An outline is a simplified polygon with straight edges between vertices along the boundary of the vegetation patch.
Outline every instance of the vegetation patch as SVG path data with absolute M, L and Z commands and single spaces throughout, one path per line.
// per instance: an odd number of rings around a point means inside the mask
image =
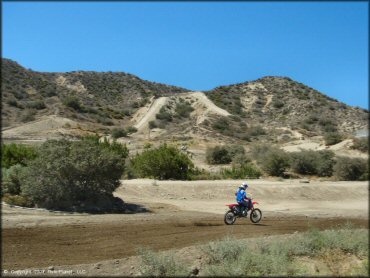
M 325 144 L 328 146 L 333 145 L 334 145 L 341 142 L 343 139 L 342 135 L 336 132 L 329 132 L 324 135 Z
M 34 147 L 30 145 L 18 144 L 13 143 L 11 144 L 3 144 L 1 145 L 1 149 L 2 169 L 6 168 L 10 168 L 11 166 L 19 164 L 23 166 L 26 166 L 29 162 L 30 161 L 36 158 L 37 154 L 37 149 Z
M 301 150 L 303 151 L 291 153 L 290 156 L 291 158 L 290 165 L 293 171 L 299 174 L 309 175 L 328 176 L 332 176 L 333 172 L 333 167 L 335 163 L 334 156 L 334 152 L 326 150 L 321 151 L 305 150 Z
M 178 118 L 189 118 L 190 116 L 190 114 L 194 109 L 189 102 L 185 101 L 184 101 L 176 104 L 175 111 L 175 117 Z
M 353 149 L 358 150 L 362 152 L 367 153 L 369 149 L 369 141 L 368 137 L 364 138 L 355 138 L 353 141 L 353 146 L 352 144 L 351 149 Z
M 264 144 L 254 146 L 252 150 L 252 156 L 256 159 L 258 163 L 261 167 L 263 171 L 272 176 L 284 176 L 284 172 L 287 170 L 290 165 L 290 159 L 289 154 L 282 150 L 276 147 L 272 147 Z
M 200 276 L 223 276 L 239 277 L 262 276 L 311 276 L 326 273 L 318 273 L 318 268 L 311 269 L 299 259 L 308 257 L 324 266 L 329 270 L 329 275 L 344 276 L 354 275 L 367 276 L 368 272 L 368 262 L 367 258 L 369 237 L 367 229 L 356 229 L 349 225 L 330 230 L 320 231 L 314 228 L 305 233 L 276 238 L 248 240 L 243 240 L 227 237 L 221 240 L 211 242 L 201 247 L 202 260 L 207 263 L 195 269 Z M 155 253 L 141 250 L 139 253 L 142 259 L 141 270 L 147 276 L 188 276 L 194 273 L 194 269 L 189 262 L 184 261 L 182 257 L 171 252 Z M 348 269 L 341 267 L 347 263 L 348 256 L 354 256 L 361 262 L 356 266 L 350 265 Z
M 175 147 L 164 144 L 158 148 L 154 149 L 152 148 L 144 150 L 141 154 L 137 154 L 131 161 L 130 167 L 132 168 L 135 176 L 145 178 L 153 178 L 162 180 L 165 179 L 176 179 L 185 180 L 189 179 L 194 166 L 190 158 Z

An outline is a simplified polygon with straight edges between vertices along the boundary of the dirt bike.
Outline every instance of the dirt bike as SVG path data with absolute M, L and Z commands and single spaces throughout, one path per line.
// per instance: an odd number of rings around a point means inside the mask
M 249 211 L 243 211 L 241 206 L 238 204 L 229 204 L 225 205 L 228 206 L 229 210 L 225 213 L 224 220 L 225 224 L 230 225 L 234 224 L 237 218 L 245 217 L 246 218 L 247 217 L 249 212 L 250 212 L 250 218 L 251 222 L 255 224 L 259 222 L 262 218 L 262 213 L 260 209 L 254 207 L 255 204 L 259 204 L 256 202 L 252 201 L 252 205 Z

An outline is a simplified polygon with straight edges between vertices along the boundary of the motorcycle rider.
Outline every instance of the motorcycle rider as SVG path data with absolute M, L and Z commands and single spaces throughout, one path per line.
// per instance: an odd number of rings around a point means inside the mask
M 236 196 L 236 200 L 241 207 L 242 209 L 242 214 L 245 215 L 245 214 L 251 207 L 251 199 L 246 197 L 246 189 L 248 188 L 248 184 L 245 182 L 243 182 L 241 186 L 240 186 L 235 194 Z

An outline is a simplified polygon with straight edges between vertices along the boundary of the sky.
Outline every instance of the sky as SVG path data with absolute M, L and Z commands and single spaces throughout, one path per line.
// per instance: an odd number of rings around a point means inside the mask
M 2 18 L 2 57 L 9 58 L 30 69 L 47 72 L 61 72 L 82 70 L 103 71 L 121 71 L 137 75 L 142 79 L 184 87 L 190 90 L 209 90 L 219 86 L 254 80 L 266 76 L 286 76 L 303 83 L 347 104 L 368 109 L 368 42 L 368 2 L 150 2 L 7 2 L 3 1 Z

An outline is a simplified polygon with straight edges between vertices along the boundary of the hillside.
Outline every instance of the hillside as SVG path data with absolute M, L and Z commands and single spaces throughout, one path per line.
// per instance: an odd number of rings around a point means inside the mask
M 104 130 L 108 127 L 125 125 L 136 111 L 152 99 L 161 95 L 168 95 L 188 91 L 182 88 L 146 81 L 130 74 L 119 72 L 99 72 L 79 71 L 64 73 L 43 73 L 25 69 L 15 62 L 8 59 L 2 59 L 2 127 L 16 126 L 36 120 L 43 116 L 54 115 L 59 117 L 68 118 L 81 123 L 93 123 L 93 129 Z
M 292 136 L 298 132 L 303 136 L 309 136 L 322 135 L 328 132 L 339 132 L 349 134 L 353 134 L 355 131 L 367 128 L 368 111 L 355 107 L 351 107 L 327 96 L 301 83 L 292 80 L 286 77 L 265 77 L 254 81 L 227 86 L 218 87 L 210 91 L 206 92 L 207 96 L 217 105 L 233 114 L 232 119 L 220 119 L 212 125 L 222 133 L 230 134 L 230 125 L 235 129 L 234 135 L 248 140 L 252 137 L 273 133 L 275 138 L 282 139 Z M 242 124 L 233 125 L 232 121 L 242 123 Z M 268 132 L 263 131 L 268 128 Z M 237 128 L 241 126 L 244 128 Z
M 294 81 L 286 77 L 266 77 L 253 81 L 227 86 L 222 86 L 206 92 L 192 92 L 182 88 L 143 80 L 131 74 L 119 72 L 101 72 L 79 71 L 63 73 L 46 73 L 29 70 L 9 59 L 2 59 L 2 111 L 3 139 L 40 139 L 66 137 L 76 137 L 97 132 L 101 134 L 110 134 L 112 128 L 122 128 L 135 127 L 138 131 L 122 141 L 134 140 L 139 146 L 148 140 L 165 141 L 169 140 L 188 141 L 194 139 L 199 143 L 237 143 L 248 144 L 255 141 L 262 141 L 283 144 L 296 140 L 320 137 L 330 132 L 338 132 L 348 137 L 359 131 L 367 129 L 368 111 L 347 105 L 329 97 L 303 84 Z

